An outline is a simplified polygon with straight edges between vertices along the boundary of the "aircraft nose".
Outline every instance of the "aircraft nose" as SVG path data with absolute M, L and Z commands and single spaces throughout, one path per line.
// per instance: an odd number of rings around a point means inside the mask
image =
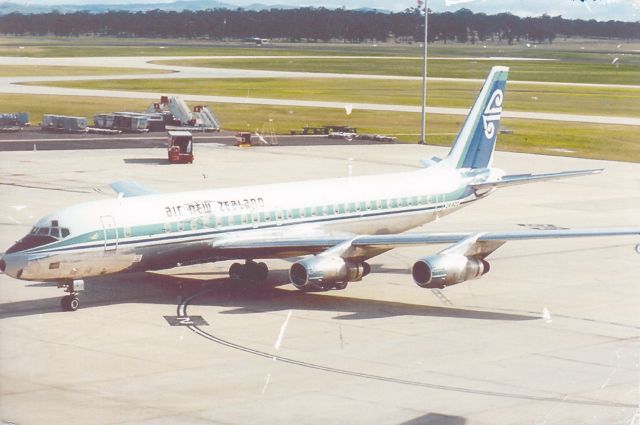
M 26 259 L 24 255 L 20 254 L 5 254 L 0 261 L 0 270 L 6 274 L 10 276 L 15 278 L 20 279 L 23 272 L 23 270 L 26 265 Z

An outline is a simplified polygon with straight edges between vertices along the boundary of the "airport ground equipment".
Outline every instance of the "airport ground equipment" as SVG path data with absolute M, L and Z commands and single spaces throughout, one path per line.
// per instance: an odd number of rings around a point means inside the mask
M 190 110 L 185 101 L 180 96 L 161 96 L 160 102 L 153 103 L 146 111 L 148 113 L 170 113 L 173 120 L 172 124 L 167 123 L 167 125 L 186 127 L 196 130 L 213 131 L 220 131 L 220 122 L 211 110 L 207 106 L 199 105 Z
M 87 117 L 78 117 L 58 115 L 48 114 L 44 114 L 43 117 L 41 127 L 43 131 L 48 131 L 68 133 L 83 133 L 87 131 Z
M 193 141 L 192 134 L 187 131 L 168 131 L 168 158 L 171 163 L 192 163 L 194 158 L 193 153 Z
M 29 112 L 18 112 L 16 113 L 0 113 L 0 128 L 6 129 L 15 127 L 18 128 L 29 126 Z
M 111 114 L 98 114 L 94 116 L 94 123 L 96 128 L 114 130 L 127 133 L 139 133 L 148 132 L 149 115 L 131 112 L 116 112 Z
M 278 145 L 277 138 L 276 140 L 275 135 L 271 135 L 271 141 L 264 138 L 261 134 L 257 132 L 253 133 L 249 132 L 239 132 L 235 134 L 235 140 L 234 145 L 240 147 L 249 147 L 258 145 L 269 146 Z
M 220 124 L 217 118 L 213 113 L 207 106 L 202 105 L 198 105 L 193 108 L 193 115 L 195 120 L 194 127 L 201 127 L 215 131 L 220 131 Z
M 357 133 L 357 128 L 352 127 L 344 125 L 326 125 L 321 127 L 315 127 L 305 126 L 302 130 L 291 129 L 290 132 L 291 135 L 295 135 L 299 134 L 304 135 L 328 135 L 335 132 L 344 133 Z
M 252 146 L 252 142 L 251 139 L 252 134 L 249 132 L 239 132 L 235 134 L 235 140 L 234 145 L 240 147 L 248 147 Z
M 150 131 L 147 129 L 148 124 L 148 118 L 147 114 L 134 113 L 130 112 L 116 112 L 114 115 L 113 128 L 125 132 L 141 133 Z

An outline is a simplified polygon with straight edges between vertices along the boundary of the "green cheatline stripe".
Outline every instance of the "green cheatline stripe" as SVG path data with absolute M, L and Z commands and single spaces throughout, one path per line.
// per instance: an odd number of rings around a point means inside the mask
M 125 241 L 129 238 L 151 237 L 156 235 L 167 234 L 172 236 L 159 239 L 163 240 L 190 237 L 189 232 L 204 230 L 210 230 L 204 234 L 190 236 L 202 236 L 231 231 L 253 230 L 253 217 L 257 215 L 259 224 L 269 223 L 268 227 L 275 227 L 277 221 L 283 221 L 279 227 L 301 224 L 315 221 L 322 222 L 359 218 L 363 218 L 407 212 L 435 209 L 438 205 L 455 200 L 459 200 L 466 190 L 466 186 L 449 193 L 428 196 L 426 195 L 370 201 L 351 202 L 336 204 L 328 204 L 323 207 L 309 207 L 292 209 L 229 215 L 220 217 L 221 224 L 217 225 L 217 217 L 212 215 L 167 223 L 146 224 L 129 228 L 106 229 L 107 244 L 116 242 L 116 230 L 119 245 L 130 243 L 151 242 L 147 240 Z M 34 253 L 44 253 L 63 248 L 86 244 L 93 244 L 86 248 L 103 246 L 105 242 L 104 235 L 105 229 L 97 229 L 78 236 L 63 240 L 47 246 L 45 250 L 39 251 L 30 251 Z M 320 209 L 326 210 L 328 208 L 338 209 L 339 213 L 312 215 Z M 436 203 L 432 203 L 426 208 L 411 208 L 420 204 L 426 205 L 429 197 L 435 197 Z M 216 223 L 213 227 L 205 225 L 205 221 L 211 223 L 212 219 Z M 375 202 L 376 208 L 366 209 L 367 204 L 372 207 Z M 281 219 L 277 219 L 278 211 L 281 211 Z M 302 209 L 306 213 L 303 218 L 300 213 Z M 287 220 L 299 220 L 294 223 Z M 437 202 L 440 196 L 444 197 Z M 342 217 L 341 214 L 350 214 Z M 266 226 L 257 226 L 262 229 Z M 271 220 L 266 220 L 267 215 Z

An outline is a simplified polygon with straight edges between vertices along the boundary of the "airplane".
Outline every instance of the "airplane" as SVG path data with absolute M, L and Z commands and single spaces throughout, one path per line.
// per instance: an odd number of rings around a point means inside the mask
M 499 127 L 508 72 L 508 67 L 497 66 L 492 68 L 446 157 L 423 160 L 423 168 L 410 172 L 162 194 L 134 182 L 122 181 L 110 184 L 119 196 L 109 199 L 84 203 L 57 210 L 39 220 L 30 232 L 7 250 L 0 261 L 0 270 L 17 279 L 55 282 L 68 293 L 61 301 L 63 311 L 76 311 L 79 306 L 78 292 L 84 289 L 84 278 L 124 272 L 166 269 L 181 265 L 228 260 L 241 260 L 230 266 L 230 278 L 260 282 L 267 278 L 268 266 L 259 259 L 295 258 L 288 275 L 297 290 L 318 291 L 346 288 L 349 282 L 360 281 L 372 271 L 368 259 L 395 248 L 418 245 L 449 244 L 444 250 L 417 260 L 411 269 L 414 282 L 422 288 L 442 288 L 479 278 L 489 271 L 490 265 L 486 258 L 507 241 L 553 238 L 640 235 L 640 228 L 529 230 L 495 232 L 403 233 L 449 214 L 486 197 L 501 187 L 600 173 L 602 169 L 583 170 L 541 174 L 506 175 L 504 171 L 491 166 Z

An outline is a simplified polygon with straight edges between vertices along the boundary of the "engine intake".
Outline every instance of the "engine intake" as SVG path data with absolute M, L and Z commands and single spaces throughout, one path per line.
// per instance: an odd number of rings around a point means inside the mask
M 345 284 L 348 282 L 359 281 L 370 272 L 370 266 L 365 262 L 354 262 L 338 257 L 315 256 L 301 260 L 293 264 L 290 269 L 289 275 L 291 283 L 297 288 L 301 290 L 328 289 L 338 284 Z
M 415 283 L 419 286 L 425 288 L 442 288 L 464 282 L 465 281 L 479 278 L 490 270 L 490 266 L 488 262 L 482 259 L 475 258 L 471 258 L 461 255 L 446 254 L 442 255 L 427 256 L 417 261 L 412 268 L 412 275 Z

